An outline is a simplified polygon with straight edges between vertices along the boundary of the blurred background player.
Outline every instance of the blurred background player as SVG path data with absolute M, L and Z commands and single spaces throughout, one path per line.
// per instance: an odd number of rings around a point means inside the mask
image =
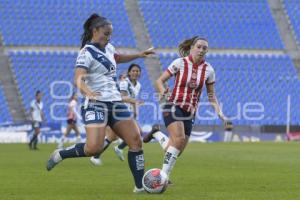
M 119 81 L 124 81 L 126 78 L 127 76 L 125 71 L 124 73 L 120 74 L 119 77 L 118 81 L 121 82 Z
M 57 148 L 63 148 L 64 142 L 66 138 L 70 133 L 73 129 L 75 131 L 76 139 L 76 143 L 80 143 L 81 142 L 81 138 L 80 133 L 77 126 L 77 113 L 78 97 L 76 93 L 73 93 L 71 97 L 68 105 L 67 120 L 67 127 L 65 132 L 61 138 Z
M 220 119 L 224 122 L 225 126 L 231 123 L 223 114 L 218 103 L 215 93 L 214 85 L 215 81 L 215 72 L 211 65 L 205 61 L 205 56 L 208 51 L 208 41 L 204 38 L 196 36 L 182 42 L 179 46 L 179 52 L 181 57 L 173 61 L 168 68 L 156 81 L 156 88 L 159 93 L 162 104 L 163 117 L 165 125 L 170 136 L 168 137 L 159 131 L 146 135 L 143 140 L 146 144 L 153 138 L 157 139 L 165 152 L 164 160 L 162 170 L 169 176 L 176 162 L 177 157 L 184 151 L 190 136 L 194 124 L 194 120 L 203 86 L 206 85 L 209 101 L 214 108 Z M 175 84 L 171 94 L 164 86 L 171 76 L 175 76 Z
M 32 124 L 33 134 L 33 135 L 28 145 L 29 145 L 29 148 L 34 150 L 38 150 L 37 146 L 38 140 L 38 136 L 40 133 L 41 124 L 44 119 L 44 114 L 42 110 L 43 108 L 42 96 L 42 92 L 38 90 L 37 90 L 35 94 L 35 99 L 31 101 L 30 108 L 30 116 Z
M 134 54 L 126 55 L 117 53 L 114 47 L 109 43 L 113 30 L 112 23 L 106 18 L 93 13 L 84 23 L 84 32 L 82 36 L 82 44 L 80 52 L 77 58 L 75 74 L 74 78 L 76 86 L 81 92 L 85 98 L 84 106 L 82 106 L 81 113 L 85 126 L 87 138 L 85 143 L 79 143 L 62 150 L 57 149 L 51 155 L 47 163 L 46 167 L 48 171 L 52 170 L 55 166 L 63 160 L 69 158 L 90 157 L 98 154 L 103 147 L 105 135 L 106 126 L 110 126 L 114 132 L 126 142 L 129 146 L 128 155 L 128 161 L 131 172 L 134 179 L 135 185 L 133 192 L 136 193 L 144 192 L 142 185 L 142 179 L 144 172 L 144 155 L 138 126 L 136 122 L 133 118 L 127 107 L 122 101 L 121 95 L 118 89 L 116 81 L 116 67 L 117 63 L 129 62 L 138 58 L 143 58 L 154 53 L 151 49 Z
M 232 141 L 233 127 L 232 123 L 230 121 L 227 125 L 226 127 L 225 125 L 224 134 L 224 142 L 230 142 Z
M 134 113 L 134 116 L 136 119 L 137 115 L 137 106 L 143 103 L 142 101 L 137 100 L 139 93 L 141 89 L 141 85 L 139 81 L 137 80 L 140 78 L 141 74 L 141 68 L 138 64 L 132 63 L 128 68 L 127 76 L 124 80 L 120 81 L 119 88 L 120 86 L 120 90 L 123 100 L 127 101 L 126 100 L 126 98 L 136 99 L 136 102 L 132 103 L 126 103 L 132 113 Z M 120 156 L 122 161 L 123 159 L 124 161 L 123 150 L 127 145 L 123 140 L 119 145 L 114 147 L 114 149 L 115 153 Z

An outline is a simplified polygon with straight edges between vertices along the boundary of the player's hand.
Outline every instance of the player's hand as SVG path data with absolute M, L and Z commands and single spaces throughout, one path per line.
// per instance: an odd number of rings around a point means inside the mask
M 171 94 L 170 95 L 170 90 L 168 86 L 163 93 L 164 94 L 160 94 L 160 102 L 163 103 L 167 101 Z
M 145 104 L 144 103 L 144 101 L 140 100 L 136 100 L 135 105 L 137 106 Z
M 147 57 L 151 55 L 155 54 L 154 48 L 152 47 L 144 51 L 140 52 L 140 57 L 145 58 L 143 57 Z
M 99 92 L 91 92 L 86 95 L 90 100 L 97 100 L 97 97 L 101 96 L 101 93 Z

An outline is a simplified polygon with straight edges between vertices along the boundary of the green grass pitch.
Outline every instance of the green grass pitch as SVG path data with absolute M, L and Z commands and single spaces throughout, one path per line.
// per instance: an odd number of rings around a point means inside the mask
M 298 143 L 212 143 L 208 144 L 190 143 L 183 154 L 177 161 L 176 165 L 171 175 L 171 179 L 174 185 L 169 187 L 165 193 L 160 195 L 142 194 L 133 194 L 133 179 L 129 170 L 127 161 L 123 162 L 119 161 L 110 147 L 102 156 L 104 165 L 100 167 L 91 166 L 88 158 L 72 159 L 65 160 L 50 172 L 46 171 L 45 164 L 50 154 L 54 149 L 56 145 L 40 145 L 40 151 L 29 151 L 26 144 L 0 144 L 0 200 L 105 200 L 115 199 L 126 200 L 162 199 L 167 200 L 240 200 L 295 200 L 300 199 L 300 147 Z M 157 143 L 144 145 L 146 163 L 146 169 L 162 166 L 163 152 Z

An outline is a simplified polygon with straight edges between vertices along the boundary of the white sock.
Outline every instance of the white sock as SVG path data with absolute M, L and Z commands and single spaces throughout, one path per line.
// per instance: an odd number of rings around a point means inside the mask
M 161 147 L 165 150 L 168 144 L 169 140 L 169 138 L 164 134 L 160 131 L 158 131 L 154 133 L 153 136 L 159 143 Z
M 232 137 L 232 131 L 225 131 L 224 134 L 224 142 L 230 142 Z
M 180 152 L 181 151 L 172 146 L 169 146 L 165 154 L 164 158 L 164 162 L 162 168 L 162 169 L 168 176 L 169 178 L 170 173 L 174 166 L 176 162 L 176 160 Z
M 62 157 L 61 157 L 59 152 L 57 152 L 54 156 L 53 158 L 55 163 L 56 161 L 57 163 L 61 161 L 62 159 Z

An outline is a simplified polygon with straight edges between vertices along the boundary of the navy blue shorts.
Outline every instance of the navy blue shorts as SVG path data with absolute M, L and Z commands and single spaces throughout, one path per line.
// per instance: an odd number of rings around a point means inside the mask
M 32 122 L 32 126 L 33 130 L 35 128 L 41 128 L 41 122 L 35 121 Z
M 85 125 L 90 124 L 100 124 L 109 125 L 111 128 L 116 122 L 124 120 L 134 119 L 133 113 L 131 113 L 126 105 L 122 102 L 108 102 L 94 101 L 90 101 L 86 109 L 82 106 L 81 109 L 81 113 L 83 121 Z
M 185 135 L 190 136 L 194 123 L 194 115 L 191 114 L 191 113 L 184 110 L 180 107 L 177 105 L 171 104 L 167 104 L 163 106 L 163 117 L 166 128 L 167 127 L 172 123 L 176 121 L 182 121 L 184 124 Z

